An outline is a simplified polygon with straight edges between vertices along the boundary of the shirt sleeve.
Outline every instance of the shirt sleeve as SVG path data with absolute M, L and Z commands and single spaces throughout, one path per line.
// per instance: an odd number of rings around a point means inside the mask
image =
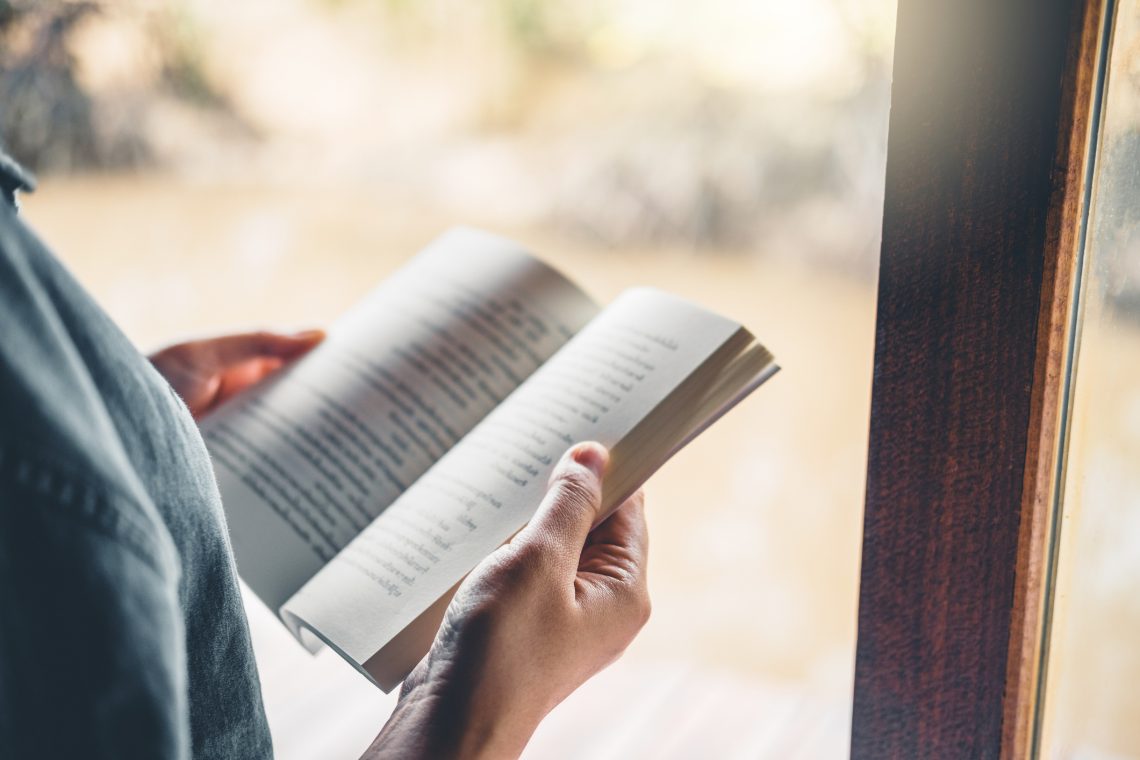
M 186 717 L 185 657 L 177 597 L 177 570 L 164 555 L 147 550 L 147 541 L 132 541 L 131 510 L 117 494 L 105 492 L 43 462 L 6 450 L 0 442 L 0 757 L 66 757 L 171 760 L 190 756 Z
M 185 640 L 178 596 L 180 562 L 168 531 L 131 468 L 99 396 L 31 263 L 37 244 L 0 201 L 0 458 L 0 758 L 48 758 L 181 760 L 190 756 Z

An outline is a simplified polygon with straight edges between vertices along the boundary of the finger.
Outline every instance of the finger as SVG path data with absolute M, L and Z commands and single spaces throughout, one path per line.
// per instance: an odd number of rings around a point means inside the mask
M 640 490 L 625 502 L 608 518 L 590 533 L 580 561 L 579 571 L 604 575 L 623 582 L 643 578 L 648 555 L 648 532 L 644 507 L 644 494 Z
M 596 443 L 581 443 L 567 451 L 553 471 L 547 492 L 535 515 L 512 543 L 531 543 L 542 548 L 567 574 L 575 572 L 587 536 L 601 509 L 602 480 L 608 457 L 607 449 Z
M 283 366 L 285 360 L 275 357 L 263 357 L 248 361 L 226 369 L 220 375 L 221 381 L 212 403 L 216 405 L 221 403 L 240 392 L 260 382 Z
M 575 597 L 580 608 L 605 620 L 608 628 L 627 626 L 631 636 L 647 622 L 652 611 L 647 580 L 648 536 L 642 494 L 639 492 L 628 500 L 601 525 L 590 534 L 589 542 L 584 550 L 574 584 Z
M 324 339 L 325 333 L 320 330 L 308 330 L 291 335 L 262 331 L 230 335 L 203 341 L 204 346 L 212 350 L 219 369 L 239 364 L 257 358 L 272 357 L 287 361 L 296 358 L 310 350 Z

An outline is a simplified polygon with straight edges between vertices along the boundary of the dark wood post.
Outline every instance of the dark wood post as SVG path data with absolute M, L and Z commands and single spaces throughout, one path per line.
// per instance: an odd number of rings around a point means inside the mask
M 1040 666 L 1045 588 L 1050 569 L 1051 496 L 1057 459 L 1066 349 L 1080 251 L 1104 7 L 1100 0 L 899 0 L 883 226 L 851 747 L 853 758 L 1021 758 L 1029 754 Z

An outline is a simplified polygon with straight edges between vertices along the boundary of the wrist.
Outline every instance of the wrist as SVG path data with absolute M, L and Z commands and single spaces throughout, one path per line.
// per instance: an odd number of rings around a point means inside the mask
M 366 757 L 450 758 L 455 757 L 497 760 L 519 757 L 537 726 L 538 721 L 502 708 L 493 700 L 482 701 L 480 690 L 449 687 L 450 679 L 435 679 L 417 685 L 402 695 L 396 707 Z

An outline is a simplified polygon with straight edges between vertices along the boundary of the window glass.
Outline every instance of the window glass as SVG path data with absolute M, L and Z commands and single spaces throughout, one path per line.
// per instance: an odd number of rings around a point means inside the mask
M 1140 679 L 1140 490 L 1140 160 L 1140 10 L 1135 3 L 1121 3 L 1116 10 L 1096 162 L 1084 270 L 1084 313 L 1079 336 L 1079 359 L 1070 400 L 1072 414 L 1059 536 L 1058 566 L 1046 677 L 1042 756 L 1052 758 L 1111 758 L 1140 756 L 1140 692 L 1135 688 Z
M 41 189 L 24 202 L 26 216 L 144 350 L 189 335 L 262 326 L 299 328 L 329 323 L 434 236 L 460 222 L 518 238 L 606 302 L 629 285 L 655 285 L 720 310 L 746 324 L 774 351 L 784 371 L 659 472 L 648 487 L 654 616 L 627 656 L 551 715 L 530 749 L 538 757 L 630 756 L 629 747 L 661 747 L 642 756 L 790 756 L 836 756 L 847 752 L 874 328 L 874 294 L 885 159 L 894 0 L 484 0 L 241 0 L 99 0 L 97 14 L 72 3 L 0 2 L 0 135 L 6 148 L 40 173 Z M 265 610 L 249 603 L 269 714 L 281 758 L 352 755 L 374 734 L 392 703 L 327 651 L 310 659 Z

